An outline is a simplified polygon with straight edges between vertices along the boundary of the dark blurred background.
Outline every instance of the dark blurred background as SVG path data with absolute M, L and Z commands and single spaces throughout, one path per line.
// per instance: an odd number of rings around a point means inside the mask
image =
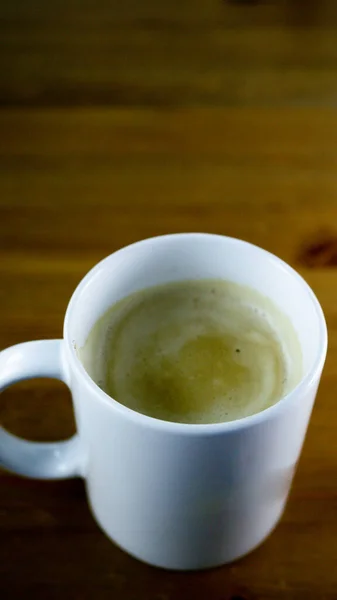
M 3 598 L 103 598 L 153 600 L 207 598 L 213 600 L 337 599 L 337 492 L 336 409 L 337 309 L 337 4 L 336 0 L 268 0 L 262 1 L 190 0 L 1 0 L 0 11 L 0 348 L 25 340 L 62 336 L 62 320 L 68 300 L 79 280 L 93 264 L 122 245 L 152 235 L 180 231 L 211 231 L 244 238 L 271 250 L 299 269 L 316 291 L 326 313 L 330 334 L 330 351 L 312 423 L 287 512 L 276 533 L 259 550 L 236 565 L 207 574 L 189 575 L 165 574 L 136 563 L 108 542 L 95 526 L 88 511 L 81 482 L 42 483 L 23 480 L 1 472 L 0 515 L 0 592 Z M 70 394 L 61 383 L 46 380 L 20 383 L 1 396 L 0 421 L 13 432 L 32 439 L 48 440 L 66 437 L 74 431 Z

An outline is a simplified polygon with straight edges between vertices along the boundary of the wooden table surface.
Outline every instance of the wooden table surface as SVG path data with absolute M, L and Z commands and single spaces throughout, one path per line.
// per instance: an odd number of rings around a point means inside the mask
M 286 513 L 276 531 L 258 550 L 235 564 L 207 572 L 187 574 L 165 572 L 145 566 L 118 550 L 98 529 L 89 513 L 82 481 L 44 482 L 25 480 L 2 471 L 0 499 L 0 598 L 152 600 L 208 599 L 215 600 L 337 599 L 337 10 L 335 0 L 285 0 L 256 3 L 213 0 L 123 0 L 61 0 L 47 3 L 40 0 L 14 0 L 0 4 L 0 277 L 0 348 L 30 339 L 61 337 L 64 311 L 74 287 L 94 263 L 121 246 L 145 237 L 170 232 L 201 230 L 227 234 L 252 241 L 283 257 L 302 273 L 315 290 L 326 313 L 330 336 L 329 354 L 306 442 Z M 70 395 L 64 385 L 48 380 L 24 382 L 5 391 L 1 398 L 1 423 L 15 433 L 36 440 L 54 440 L 67 437 L 75 430 Z

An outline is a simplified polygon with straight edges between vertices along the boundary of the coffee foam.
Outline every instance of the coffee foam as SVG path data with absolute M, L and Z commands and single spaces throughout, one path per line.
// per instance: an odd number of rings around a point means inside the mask
M 115 399 L 136 411 L 166 420 L 190 423 L 208 423 L 235 420 L 263 410 L 276 402 L 296 384 L 301 375 L 301 350 L 295 332 L 290 321 L 271 301 L 252 289 L 222 280 L 200 280 L 179 282 L 140 291 L 112 306 L 94 326 L 85 345 L 79 352 L 83 364 L 96 383 Z

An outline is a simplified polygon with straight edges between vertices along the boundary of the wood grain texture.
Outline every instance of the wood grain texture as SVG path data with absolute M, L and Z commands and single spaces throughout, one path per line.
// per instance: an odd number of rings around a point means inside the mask
M 263 2 L 248 5 L 206 0 L 159 2 L 152 0 L 51 2 L 15 0 L 0 5 L 0 134 L 0 348 L 29 339 L 61 337 L 64 311 L 71 293 L 86 271 L 105 255 L 126 244 L 148 236 L 177 231 L 210 231 L 245 238 L 279 255 L 297 268 L 314 288 L 325 310 L 330 334 L 329 355 L 287 511 L 274 534 L 254 553 L 231 566 L 196 574 L 169 573 L 147 567 L 127 556 L 107 540 L 91 518 L 81 481 L 35 482 L 0 472 L 0 593 L 2 598 L 154 600 L 204 599 L 217 600 L 337 600 L 337 434 L 337 157 L 337 6 L 332 0 Z M 43 379 L 19 384 L 1 394 L 0 422 L 18 435 L 38 440 L 66 438 L 75 430 L 69 391 L 62 384 Z
M 252 104 L 337 106 L 337 47 L 335 40 L 337 21 L 337 6 L 334 0 L 278 0 L 256 2 L 249 6 L 225 0 L 173 0 L 162 2 L 155 0 L 61 0 L 45 3 L 40 0 L 3 2 L 0 11 L 0 35 L 4 49 L 0 54 L 0 72 L 4 74 L 0 83 L 0 104 L 33 106 L 106 105 L 150 106 L 233 105 L 248 106 Z

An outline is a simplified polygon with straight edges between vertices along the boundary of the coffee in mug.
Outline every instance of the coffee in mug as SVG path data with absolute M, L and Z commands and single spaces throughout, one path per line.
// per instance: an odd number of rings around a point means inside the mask
M 92 514 L 107 536 L 130 554 L 152 565 L 177 570 L 209 568 L 236 560 L 256 547 L 270 534 L 283 513 L 313 407 L 327 349 L 327 332 L 323 312 L 312 290 L 292 268 L 271 254 L 244 241 L 216 235 L 191 233 L 170 235 L 144 240 L 117 251 L 96 265 L 81 281 L 71 297 L 65 316 L 63 339 L 27 341 L 0 352 L 0 391 L 19 381 L 36 377 L 60 378 L 71 389 L 77 433 L 70 439 L 44 444 L 21 439 L 0 428 L 0 465 L 21 475 L 43 479 L 83 477 Z
M 111 397 L 133 410 L 163 420 L 184 423 L 218 423 L 239 419 L 261 411 L 276 403 L 298 383 L 302 374 L 301 348 L 291 320 L 270 300 L 250 287 L 219 279 L 202 279 L 181 281 L 143 289 L 130 295 L 111 306 L 92 328 L 85 344 L 79 351 L 79 357 L 92 379 Z

